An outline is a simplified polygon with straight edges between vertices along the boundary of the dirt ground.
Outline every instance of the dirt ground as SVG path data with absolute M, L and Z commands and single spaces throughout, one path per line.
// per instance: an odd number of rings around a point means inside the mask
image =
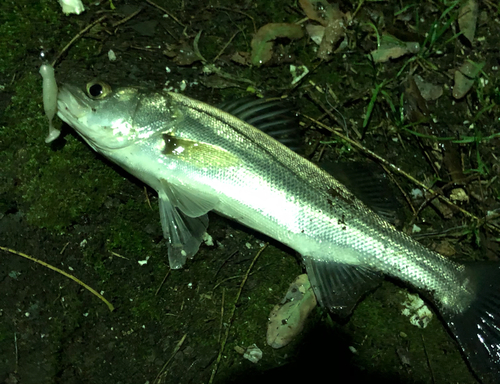
M 304 268 L 294 252 L 262 235 L 211 213 L 209 231 L 215 245 L 204 245 L 184 269 L 169 271 L 155 192 L 95 152 L 70 128 L 55 120 L 63 135 L 49 146 L 44 142 L 49 127 L 43 112 L 40 64 L 54 61 L 57 80 L 82 85 L 96 77 L 108 82 L 177 91 L 213 105 L 250 94 L 291 97 L 299 115 L 304 156 L 315 162 L 384 162 L 393 195 L 400 201 L 397 226 L 444 255 L 458 261 L 497 260 L 500 253 L 500 144 L 499 113 L 500 19 L 497 3 L 466 1 L 338 1 L 254 1 L 234 2 L 223 0 L 85 1 L 85 13 L 65 16 L 55 0 L 0 2 L 0 248 L 0 362 L 0 384 L 87 383 L 91 384 L 309 382 L 328 377 L 333 383 L 348 375 L 350 382 L 423 383 L 477 383 L 458 347 L 436 314 L 425 329 L 415 327 L 401 314 L 406 293 L 412 291 L 401 282 L 386 281 L 366 297 L 347 320 L 331 319 L 325 311 L 316 307 L 298 338 L 282 349 L 273 349 L 265 343 L 269 312 Z M 113 304 L 114 310 L 71 279 L 8 250 L 21 252 L 67 272 L 92 287 Z M 254 364 L 239 353 L 255 343 L 262 351 L 262 359 Z M 266 243 L 240 293 L 240 286 L 254 258 Z M 418 197 L 423 184 L 437 193 Z M 437 195 L 449 198 L 455 205 L 445 204 Z

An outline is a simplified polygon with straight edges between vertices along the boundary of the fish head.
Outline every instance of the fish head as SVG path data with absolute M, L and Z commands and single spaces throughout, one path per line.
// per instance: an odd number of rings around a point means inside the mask
M 139 125 L 135 115 L 140 106 L 143 92 L 140 88 L 132 87 L 113 88 L 108 84 L 99 80 L 90 81 L 84 88 L 68 84 L 64 84 L 60 87 L 58 95 L 58 116 L 65 122 L 76 130 L 96 152 L 123 148 L 151 134 L 153 130 L 149 124 L 143 122 Z

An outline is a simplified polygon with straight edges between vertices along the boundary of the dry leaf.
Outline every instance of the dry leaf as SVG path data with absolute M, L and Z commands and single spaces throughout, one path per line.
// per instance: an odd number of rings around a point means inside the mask
M 306 24 L 306 30 L 308 33 L 311 39 L 314 42 L 318 45 L 320 45 L 322 40 L 325 33 L 325 27 L 321 25 Z
M 470 61 L 466 61 L 459 69 L 455 71 L 454 80 L 453 96 L 455 99 L 459 99 L 465 96 L 472 87 L 474 83 L 475 79 L 481 71 L 485 63 L 475 63 Z
M 383 42 L 378 49 L 375 50 L 370 53 L 374 62 L 386 62 L 391 59 L 395 59 L 409 53 L 416 53 L 420 50 L 420 46 L 418 42 L 409 42 L 405 43 L 401 42 L 395 43 L 392 42 L 388 43 Z
M 317 56 L 323 60 L 328 60 L 330 59 L 335 47 L 341 38 L 344 37 L 345 33 L 344 21 L 343 18 L 338 18 L 340 19 L 333 20 L 327 25 L 325 29 L 323 38 L 320 44 Z
M 247 65 L 249 64 L 250 54 L 246 52 L 236 52 L 231 56 L 230 60 L 242 65 Z
M 418 75 L 414 75 L 414 80 L 423 98 L 428 101 L 438 99 L 443 93 L 443 87 L 439 85 L 435 85 L 424 80 Z
M 269 23 L 259 29 L 253 38 L 251 44 L 252 48 L 251 59 L 251 63 L 256 66 L 260 66 L 270 60 L 272 57 L 273 40 L 279 37 L 285 37 L 291 39 L 299 39 L 303 37 L 303 31 L 301 26 L 296 24 L 280 23 Z
M 476 0 L 467 0 L 461 7 L 459 11 L 458 23 L 460 30 L 470 43 L 473 44 L 477 22 L 478 14 L 478 5 Z
M 183 66 L 191 65 L 195 62 L 202 60 L 194 51 L 192 46 L 186 41 L 183 40 L 178 43 L 180 44 L 167 45 L 166 49 L 162 53 L 173 60 L 176 64 Z
M 459 99 L 465 96 L 467 93 L 471 88 L 474 83 L 474 79 L 471 79 L 466 76 L 461 72 L 458 70 L 455 71 L 454 81 L 453 96 L 455 99 Z
M 288 344 L 297 335 L 302 331 L 306 320 L 311 311 L 316 307 L 317 303 L 313 289 L 306 274 L 302 274 L 291 284 L 282 302 L 274 307 L 270 313 L 267 331 L 267 344 L 274 348 L 280 348 Z
M 307 17 L 311 20 L 317 21 L 321 24 L 326 27 L 331 21 L 339 19 L 343 17 L 343 13 L 339 10 L 338 5 L 329 4 L 326 0 L 300 0 L 299 3 Z

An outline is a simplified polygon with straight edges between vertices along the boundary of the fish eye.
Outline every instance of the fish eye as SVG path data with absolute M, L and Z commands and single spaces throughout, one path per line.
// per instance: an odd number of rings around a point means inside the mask
M 93 82 L 89 82 L 86 86 L 86 92 L 89 97 L 93 99 L 99 100 L 104 98 L 108 96 L 111 92 L 111 87 L 106 83 L 102 81 L 91 81 Z

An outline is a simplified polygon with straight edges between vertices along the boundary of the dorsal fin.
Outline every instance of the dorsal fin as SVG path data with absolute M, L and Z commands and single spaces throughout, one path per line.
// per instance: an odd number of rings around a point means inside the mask
M 249 96 L 237 100 L 224 102 L 218 106 L 218 108 L 252 125 L 272 137 L 286 146 L 294 152 L 301 152 L 302 148 L 302 141 L 300 135 L 300 128 L 298 121 L 297 114 L 293 112 L 293 108 L 291 103 L 283 99 L 275 98 L 258 98 Z

